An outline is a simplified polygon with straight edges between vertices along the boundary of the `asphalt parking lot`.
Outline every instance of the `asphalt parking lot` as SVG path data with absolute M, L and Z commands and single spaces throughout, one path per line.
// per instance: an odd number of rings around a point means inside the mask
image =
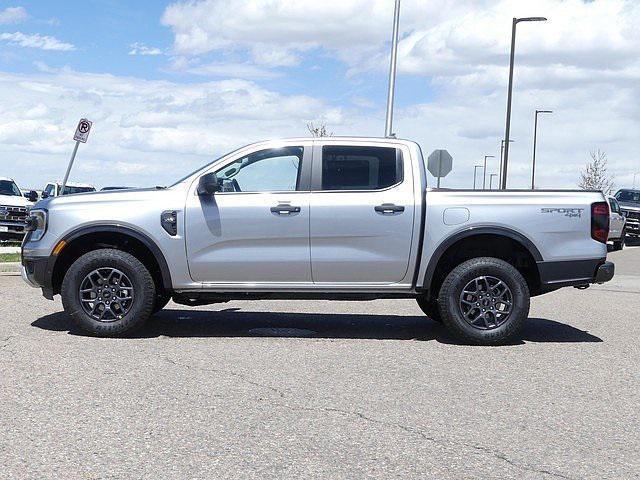
M 102 339 L 86 337 L 73 329 L 58 300 L 49 302 L 15 276 L 0 276 L 0 478 L 122 478 L 418 478 L 617 479 L 638 478 L 640 470 L 640 360 L 638 344 L 640 312 L 640 246 L 609 255 L 618 268 L 614 282 L 584 291 L 566 289 L 533 299 L 530 319 L 521 341 L 502 347 L 475 347 L 456 344 L 439 325 L 425 318 L 413 301 L 337 302 L 235 302 L 192 310 L 171 304 L 134 339 Z

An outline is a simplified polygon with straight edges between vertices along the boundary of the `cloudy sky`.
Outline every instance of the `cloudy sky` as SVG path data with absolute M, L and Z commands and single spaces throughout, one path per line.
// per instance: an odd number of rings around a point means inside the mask
M 260 139 L 307 135 L 307 122 L 325 123 L 335 135 L 383 135 L 393 0 L 215 0 L 164 2 L 158 0 L 0 1 L 0 176 L 12 176 L 23 187 L 42 188 L 46 181 L 62 178 L 73 144 L 71 137 L 78 119 L 85 116 L 95 122 L 89 143 L 81 146 L 72 179 L 101 186 L 166 184 L 226 151 Z M 454 169 L 442 186 L 471 188 L 474 165 L 482 163 L 484 155 L 494 155 L 487 173 L 496 172 L 505 114 L 511 17 L 546 16 L 549 22 L 519 24 L 518 30 L 509 186 L 525 187 L 530 181 L 534 109 L 549 109 L 555 112 L 539 119 L 538 187 L 574 187 L 592 149 L 605 150 L 617 186 L 630 186 L 640 166 L 640 0 L 502 0 L 402 0 L 395 131 L 398 136 L 418 141 L 426 155 L 436 148 L 447 148 L 454 157 Z

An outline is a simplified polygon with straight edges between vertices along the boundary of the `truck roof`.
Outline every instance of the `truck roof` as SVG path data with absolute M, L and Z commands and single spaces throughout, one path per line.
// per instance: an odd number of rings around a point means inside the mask
M 13 179 L 6 177 L 4 177 L 0 176 L 0 181 L 8 181 L 13 182 L 15 183 Z

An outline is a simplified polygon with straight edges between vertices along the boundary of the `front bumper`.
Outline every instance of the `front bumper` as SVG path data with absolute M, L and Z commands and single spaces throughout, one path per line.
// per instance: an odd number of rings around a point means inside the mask
M 35 288 L 41 288 L 44 296 L 48 299 L 53 299 L 53 284 L 52 280 L 53 272 L 53 266 L 50 257 L 22 257 L 22 277 L 27 284 Z
M 0 220 L 0 240 L 20 240 L 24 237 L 25 233 L 25 223 L 6 221 Z

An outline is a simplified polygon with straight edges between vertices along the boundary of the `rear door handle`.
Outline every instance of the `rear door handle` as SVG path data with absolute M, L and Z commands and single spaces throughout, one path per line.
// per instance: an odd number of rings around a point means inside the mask
M 404 212 L 405 208 L 404 206 L 399 206 L 394 204 L 387 203 L 377 206 L 374 207 L 374 210 L 379 213 L 384 214 L 388 214 L 399 213 Z
M 301 207 L 297 206 L 285 205 L 279 205 L 277 206 L 269 208 L 271 212 L 280 215 L 288 215 L 294 213 L 298 213 L 301 211 Z

